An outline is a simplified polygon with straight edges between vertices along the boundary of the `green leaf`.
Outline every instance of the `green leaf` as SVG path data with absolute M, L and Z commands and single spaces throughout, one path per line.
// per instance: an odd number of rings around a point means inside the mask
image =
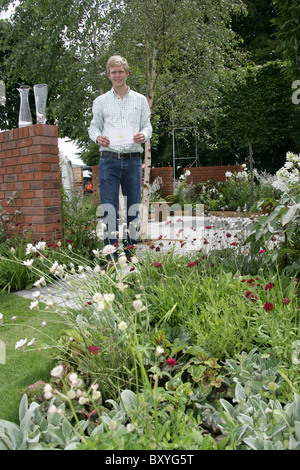
M 135 411 L 137 408 L 137 397 L 135 393 L 130 390 L 124 390 L 121 394 L 121 400 L 123 404 L 126 411 Z

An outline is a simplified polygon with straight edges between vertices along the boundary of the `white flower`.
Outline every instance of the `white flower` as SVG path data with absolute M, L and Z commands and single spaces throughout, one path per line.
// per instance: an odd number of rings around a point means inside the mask
M 57 378 L 61 378 L 63 374 L 64 370 L 64 369 L 63 365 L 59 365 L 57 366 L 51 370 L 50 374 L 54 377 Z
M 31 310 L 33 309 L 38 310 L 38 302 L 37 300 L 32 302 L 31 303 L 29 307 L 30 311 Z
M 28 269 L 32 270 L 30 269 L 32 269 L 33 260 L 25 260 L 24 262 L 23 260 L 23 264 L 28 267 Z
M 228 171 L 225 173 L 225 177 L 230 178 L 232 176 L 232 172 Z
M 128 326 L 126 322 L 124 321 L 123 321 L 119 323 L 118 328 L 121 332 L 122 331 L 126 330 Z
M 68 390 L 67 393 L 68 398 L 71 400 L 75 399 L 76 395 L 76 392 L 75 391 L 71 389 L 72 390 Z
M 29 342 L 28 342 L 27 346 L 35 346 L 36 345 L 35 340 L 35 338 L 31 338 L 33 339 Z
M 78 375 L 76 373 L 72 373 L 69 375 L 69 379 L 72 384 L 75 384 L 78 378 Z
M 62 265 L 59 265 L 57 261 L 56 262 L 55 260 L 50 269 L 50 273 L 55 275 L 59 277 L 63 277 L 64 269 Z
M 27 244 L 26 251 L 26 255 L 31 254 L 36 252 L 36 248 L 31 244 Z
M 160 346 L 157 346 L 156 350 L 156 354 L 158 355 L 162 355 L 164 353 L 164 349 Z
M 11 247 L 10 250 L 12 254 L 13 256 L 15 252 L 15 251 L 14 247 Z
M 109 255 L 115 253 L 117 251 L 116 247 L 115 247 L 111 245 L 106 245 L 103 250 L 103 252 L 102 250 L 103 255 Z
M 128 423 L 126 427 L 128 432 L 129 432 L 129 433 L 134 431 L 135 427 L 133 423 Z
M 44 389 L 44 395 L 45 399 L 51 399 L 53 396 L 53 389 L 51 385 L 49 384 L 45 384 Z
M 99 301 L 100 303 L 103 299 L 103 297 L 101 293 L 95 293 L 93 296 L 93 300 L 98 303 Z
M 46 286 L 46 282 L 44 277 L 41 277 L 39 280 L 34 283 L 35 288 L 36 287 L 40 287 L 40 285 L 45 286 Z
M 85 405 L 88 401 L 88 399 L 86 397 L 82 396 L 81 396 L 78 401 L 80 405 Z
M 121 255 L 119 258 L 119 264 L 121 267 L 125 267 L 127 263 L 127 260 L 125 255 Z
M 133 306 L 136 311 L 139 312 L 146 310 L 146 308 L 143 304 L 141 300 L 137 299 L 138 300 L 133 301 Z
M 190 170 L 186 170 L 185 175 L 186 176 L 190 176 L 191 174 Z
M 99 249 L 95 250 L 93 250 L 93 253 L 96 258 L 99 258 L 100 254 L 99 253 Z
M 24 350 L 24 348 L 27 342 L 27 338 L 23 339 L 22 339 L 16 342 L 15 349 L 15 350 L 17 349 Z
M 0 313 L 0 325 L 4 324 L 3 323 L 3 315 L 4 314 Z
M 17 317 L 18 316 L 13 316 L 11 319 L 11 321 L 16 321 Z
M 46 242 L 43 242 L 41 241 L 36 244 L 36 249 L 40 251 L 44 251 L 46 247 Z
M 117 425 L 117 422 L 115 420 L 111 420 L 108 425 L 109 429 L 111 430 L 116 429 Z
M 45 320 L 44 323 L 43 321 L 41 325 L 42 327 L 43 329 L 47 324 L 47 323 Z
M 48 410 L 49 415 L 50 414 L 53 414 L 57 412 L 57 407 L 55 405 L 51 405 Z
M 111 305 L 114 300 L 115 296 L 115 295 L 111 293 L 112 294 L 108 293 L 105 293 L 103 297 L 105 302 L 109 305 Z
M 94 390 L 92 394 L 92 398 L 93 400 L 97 400 L 101 398 L 101 392 L 99 391 Z

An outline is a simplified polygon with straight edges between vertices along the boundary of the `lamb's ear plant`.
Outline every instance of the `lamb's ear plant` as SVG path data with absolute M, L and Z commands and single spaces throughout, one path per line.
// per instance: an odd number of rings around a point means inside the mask
M 29 404 L 26 393 L 21 400 L 19 408 L 19 425 L 5 420 L 0 420 L 0 450 L 36 450 L 65 449 L 81 443 L 81 431 L 89 426 L 89 421 L 83 421 L 73 427 L 64 415 L 65 411 L 65 404 L 63 403 L 58 406 L 55 413 L 50 410 L 54 405 L 54 400 L 50 402 L 48 411 L 46 414 L 42 412 L 40 404 L 33 402 Z
M 300 399 L 299 395 L 295 394 L 293 402 L 284 406 L 276 399 L 266 399 L 260 394 L 248 394 L 244 387 L 239 383 L 236 384 L 234 399 L 235 405 L 221 398 L 220 402 L 224 410 L 221 414 L 225 424 L 220 424 L 221 431 L 230 437 L 227 444 L 227 450 L 243 450 L 247 449 L 256 450 L 300 450 Z M 270 383 L 270 390 L 272 386 Z

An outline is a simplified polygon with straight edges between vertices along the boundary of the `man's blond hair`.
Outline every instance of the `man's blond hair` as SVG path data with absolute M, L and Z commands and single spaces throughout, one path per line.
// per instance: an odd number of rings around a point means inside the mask
M 109 74 L 110 68 L 117 66 L 123 66 L 126 72 L 129 72 L 129 68 L 127 60 L 123 57 L 118 55 L 113 55 L 115 56 L 112 56 L 108 59 L 106 68 L 108 76 Z

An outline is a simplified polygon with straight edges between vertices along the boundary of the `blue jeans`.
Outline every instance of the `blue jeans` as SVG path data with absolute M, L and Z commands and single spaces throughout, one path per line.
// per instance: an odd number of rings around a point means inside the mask
M 101 205 L 103 212 L 103 223 L 105 223 L 107 229 L 104 235 L 104 245 L 118 243 L 118 237 L 115 232 L 119 232 L 118 221 L 119 197 L 119 189 L 121 184 L 125 205 L 125 219 L 126 225 L 124 233 L 127 237 L 123 240 L 124 246 L 132 245 L 137 243 L 137 227 L 139 212 L 139 207 L 141 196 L 142 170 L 142 162 L 139 156 L 132 158 L 124 159 L 120 159 L 108 156 L 101 156 L 99 166 L 100 193 Z

